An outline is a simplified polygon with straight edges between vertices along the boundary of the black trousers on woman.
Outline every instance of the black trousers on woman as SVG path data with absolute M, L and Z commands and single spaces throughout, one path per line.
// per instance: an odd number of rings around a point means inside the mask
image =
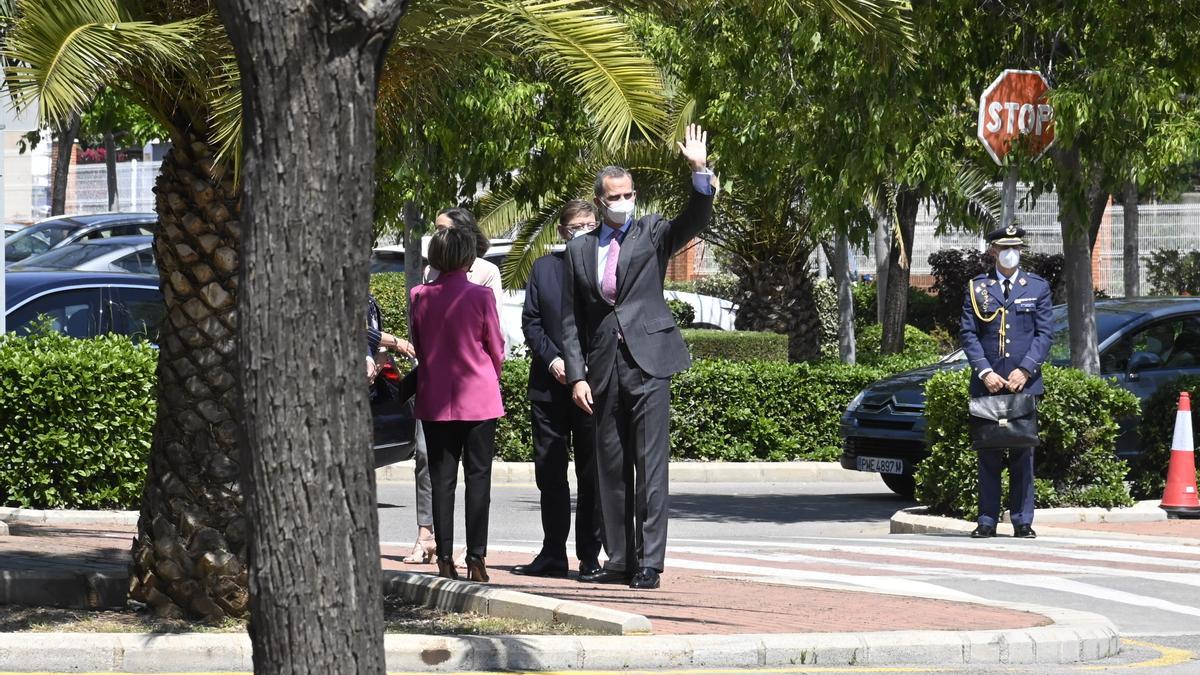
M 463 464 L 465 473 L 466 529 L 467 554 L 486 557 L 490 501 L 491 472 L 496 426 L 496 419 L 480 421 L 454 421 L 444 422 L 424 421 L 422 425 L 427 448 L 432 491 L 432 512 L 438 556 L 445 557 L 453 556 L 455 498 L 459 464 Z

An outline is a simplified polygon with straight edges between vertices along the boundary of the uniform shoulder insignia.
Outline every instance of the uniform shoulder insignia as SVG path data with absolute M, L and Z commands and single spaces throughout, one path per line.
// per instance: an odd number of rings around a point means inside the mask
M 988 283 L 989 286 L 994 285 L 997 283 L 995 279 L 990 279 Z

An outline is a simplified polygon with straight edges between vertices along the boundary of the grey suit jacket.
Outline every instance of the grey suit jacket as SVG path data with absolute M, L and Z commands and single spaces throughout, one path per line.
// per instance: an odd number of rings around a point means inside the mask
M 601 296 L 597 263 L 600 229 L 569 242 L 564 257 L 562 323 L 563 353 L 569 385 L 586 378 L 593 389 L 606 385 L 612 370 L 620 332 L 637 366 L 652 378 L 668 377 L 689 367 L 690 357 L 663 295 L 663 282 L 670 257 L 701 232 L 712 217 L 713 196 L 693 191 L 681 216 L 669 221 L 658 214 L 647 215 L 632 223 L 621 245 L 617 269 L 617 298 L 612 306 Z

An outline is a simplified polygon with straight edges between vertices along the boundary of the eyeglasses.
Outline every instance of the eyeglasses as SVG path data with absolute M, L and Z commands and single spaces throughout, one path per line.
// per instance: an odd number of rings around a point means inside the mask
M 573 233 L 589 231 L 596 228 L 599 224 L 598 222 L 585 222 L 583 223 L 574 223 L 564 226 L 564 229 Z

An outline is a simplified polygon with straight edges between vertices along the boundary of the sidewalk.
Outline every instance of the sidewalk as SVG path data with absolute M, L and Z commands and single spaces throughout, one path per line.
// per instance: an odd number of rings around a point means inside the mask
M 493 551 L 488 561 L 493 583 L 483 585 L 437 579 L 435 565 L 404 565 L 398 560 L 406 551 L 384 547 L 382 561 L 388 588 L 433 606 L 524 618 L 542 617 L 610 632 L 614 636 L 461 638 L 390 636 L 387 643 L 389 666 L 422 668 L 420 660 L 433 649 L 446 657 L 436 668 L 521 669 L 785 666 L 792 664 L 999 663 L 1069 662 L 1102 658 L 1120 649 L 1116 631 L 1106 619 L 1086 613 L 1004 603 L 980 604 L 931 598 L 745 580 L 702 569 L 670 569 L 670 559 L 661 590 L 638 592 L 624 586 L 582 584 L 572 579 L 539 579 L 511 575 L 510 566 L 528 561 L 528 553 Z M 100 607 L 122 603 L 127 582 L 128 551 L 136 528 L 127 524 L 11 524 L 11 535 L 0 537 L 0 603 L 49 604 Z M 248 670 L 248 639 L 243 636 L 195 634 L 184 640 L 159 636 L 73 635 L 68 639 L 79 656 L 98 650 L 93 669 L 119 671 L 138 662 L 173 670 L 172 663 L 205 670 Z M 47 644 L 63 644 L 63 635 L 0 634 L 0 650 L 9 668 L 54 669 L 44 656 Z M 654 637 L 631 636 L 648 628 Z M 711 555 L 716 570 L 724 559 Z

